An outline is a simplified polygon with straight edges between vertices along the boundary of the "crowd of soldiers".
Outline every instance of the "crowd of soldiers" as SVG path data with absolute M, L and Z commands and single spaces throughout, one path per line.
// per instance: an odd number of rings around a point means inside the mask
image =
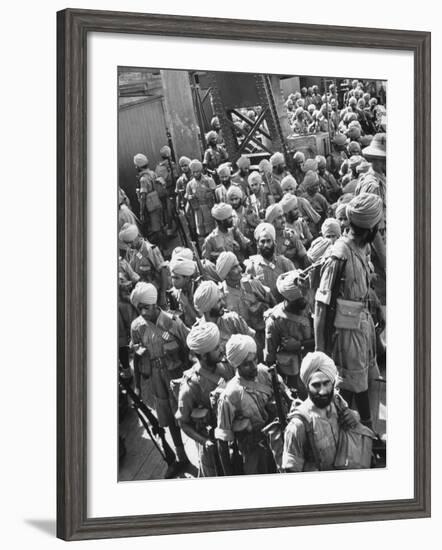
M 340 107 L 332 84 L 327 95 L 319 97 L 314 87 L 291 95 L 287 102 L 288 113 L 293 112 L 296 125 L 300 108 L 320 123 L 324 107 L 333 109 L 327 119 L 336 124 L 330 155 L 307 158 L 298 150 L 289 163 L 280 151 L 253 167 L 245 154 L 230 164 L 218 127 L 207 134 L 208 147 L 202 160 L 181 157 L 175 166 L 168 145 L 161 149 L 162 161 L 151 171 L 147 157 L 141 152 L 133 157 L 138 179 L 139 218 L 132 212 L 126 193 L 119 189 L 119 348 L 120 374 L 140 396 L 146 383 L 154 397 L 152 406 L 159 428 L 168 429 L 177 458 L 169 464 L 166 477 L 177 476 L 188 464 L 182 433 L 197 443 L 199 476 L 269 473 L 373 466 L 372 445 L 375 438 L 368 384 L 379 376 L 379 365 L 385 351 L 380 337 L 385 327 L 386 155 L 386 130 L 365 113 L 375 102 L 357 80 Z M 352 456 L 343 456 L 343 436 L 352 433 Z

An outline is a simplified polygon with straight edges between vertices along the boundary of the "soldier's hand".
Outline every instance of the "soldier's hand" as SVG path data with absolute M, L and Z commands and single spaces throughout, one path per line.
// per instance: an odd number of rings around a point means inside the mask
M 358 413 L 349 408 L 346 409 L 340 413 L 340 422 L 343 427 L 348 429 L 349 428 L 354 428 L 358 422 L 359 420 Z
M 209 451 L 214 449 L 215 445 L 215 443 L 209 439 L 205 441 L 204 445 L 205 449 Z

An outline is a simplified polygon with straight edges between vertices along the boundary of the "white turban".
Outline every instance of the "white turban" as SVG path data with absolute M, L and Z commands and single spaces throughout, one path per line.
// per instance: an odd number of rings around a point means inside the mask
M 268 206 L 266 210 L 265 221 L 269 223 L 269 224 L 273 223 L 275 219 L 282 215 L 283 215 L 283 211 L 282 207 L 279 203 L 275 203 L 269 206 Z
M 156 287 L 150 283 L 138 282 L 132 292 L 130 296 L 130 300 L 132 304 L 137 308 L 140 303 L 153 305 L 157 303 L 157 299 L 158 293 Z
M 259 170 L 264 173 L 266 174 L 270 174 L 272 171 L 272 165 L 267 159 L 263 159 L 259 164 Z
M 306 172 L 311 171 L 316 172 L 318 167 L 318 163 L 316 159 L 308 159 L 303 163 L 302 168 L 302 170 L 304 173 L 308 173 Z
M 273 167 L 285 163 L 285 160 L 283 154 L 279 152 L 275 152 L 270 158 L 270 162 Z
M 203 314 L 211 310 L 217 303 L 220 297 L 221 292 L 218 286 L 212 281 L 203 281 L 196 290 L 194 294 L 194 305 L 197 310 L 202 314 Z
M 254 232 L 254 237 L 257 242 L 263 233 L 267 233 L 272 239 L 274 242 L 276 239 L 276 231 L 273 225 L 269 223 L 265 222 L 261 222 L 263 223 L 258 224 Z
M 139 153 L 134 156 L 133 161 L 135 166 L 140 167 L 146 166 L 148 163 L 148 158 L 143 154 Z
M 177 275 L 190 276 L 194 274 L 196 269 L 195 261 L 190 260 L 178 255 L 176 255 L 171 261 L 169 265 L 170 272 Z
M 178 256 L 189 260 L 193 260 L 193 252 L 191 249 L 179 246 L 174 249 L 172 253 L 172 259 Z
M 231 174 L 231 169 L 229 164 L 225 163 L 218 166 L 217 171 L 218 175 L 223 176 L 230 176 Z
M 179 165 L 181 166 L 183 163 L 187 165 L 190 165 L 191 161 L 191 159 L 185 156 L 181 156 L 179 159 Z
M 135 240 L 139 233 L 138 227 L 134 224 L 125 223 L 121 229 L 119 233 L 119 239 L 125 243 L 129 243 Z
M 203 169 L 203 165 L 202 164 L 199 160 L 195 159 L 193 159 L 190 163 L 190 170 L 201 170 Z
M 233 184 L 228 188 L 227 193 L 227 198 L 229 199 L 232 197 L 236 197 L 242 199 L 243 197 L 243 193 L 241 189 L 238 185 Z
M 216 349 L 220 340 L 220 333 L 216 324 L 211 322 L 200 322 L 192 327 L 187 337 L 186 342 L 189 349 L 194 352 L 200 354 L 208 353 Z
M 306 189 L 308 189 L 312 187 L 318 183 L 319 179 L 318 175 L 315 171 L 311 170 L 310 170 L 306 172 L 306 173 L 303 180 L 303 184 Z
M 327 218 L 323 223 L 321 227 L 321 232 L 324 237 L 327 232 L 328 232 L 332 231 L 335 236 L 339 238 L 341 235 L 341 230 L 339 222 L 334 218 Z
M 279 203 L 281 206 L 284 214 L 294 209 L 298 206 L 298 198 L 294 195 L 288 193 L 284 195 L 283 196 Z
M 361 193 L 355 197 L 348 203 L 346 213 L 347 213 L 347 217 L 351 223 L 358 227 L 366 229 L 372 228 L 379 223 L 382 218 L 383 210 L 382 199 L 378 196 L 371 193 Z
M 250 335 L 234 334 L 228 339 L 226 346 L 226 356 L 229 363 L 235 368 L 239 367 L 247 358 L 249 354 L 253 353 L 256 354 L 257 350 L 257 346 L 255 341 Z
M 283 191 L 292 188 L 293 188 L 294 191 L 297 187 L 297 183 L 294 177 L 290 175 L 286 175 L 281 181 L 281 187 Z
M 305 162 L 305 155 L 301 151 L 297 151 L 294 155 L 293 158 L 296 163 L 301 164 Z
M 346 213 L 347 203 L 343 202 L 341 202 L 337 204 L 335 213 L 336 217 L 337 218 L 338 218 L 343 214 L 347 217 Z
M 241 169 L 245 169 L 250 167 L 250 161 L 248 157 L 244 155 L 241 155 L 236 162 L 237 166 Z
M 206 136 L 206 140 L 209 141 L 212 139 L 217 139 L 218 135 L 217 135 L 216 131 L 212 130 L 208 132 Z
M 218 275 L 221 280 L 225 280 L 228 274 L 233 266 L 238 264 L 238 260 L 236 256 L 233 252 L 229 251 L 224 251 L 219 254 L 216 263 L 216 271 Z
M 160 150 L 160 155 L 163 157 L 169 158 L 171 155 L 171 150 L 169 146 L 165 145 Z
M 261 184 L 262 182 L 262 177 L 260 173 L 256 171 L 254 171 L 250 173 L 248 177 L 248 184 L 250 185 L 254 183 L 258 183 Z
M 211 213 L 214 218 L 219 221 L 225 220 L 232 216 L 233 216 L 233 209 L 231 205 L 230 204 L 222 203 L 218 203 L 220 204 L 215 204 L 211 210 Z
M 300 372 L 300 378 L 307 388 L 311 378 L 316 372 L 320 372 L 329 378 L 332 383 L 335 383 L 338 377 L 338 372 L 334 361 L 324 353 L 319 351 L 307 353 L 302 362 Z
M 284 273 L 278 276 L 276 283 L 277 290 L 286 300 L 290 301 L 294 301 L 303 296 L 302 292 L 297 283 L 297 278 L 298 274 L 296 270 L 292 270 L 292 271 Z

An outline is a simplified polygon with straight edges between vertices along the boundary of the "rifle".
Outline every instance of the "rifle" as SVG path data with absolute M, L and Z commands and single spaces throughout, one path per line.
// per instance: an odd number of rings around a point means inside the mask
M 138 417 L 149 435 L 150 438 L 157 449 L 169 467 L 176 462 L 176 455 L 166 440 L 164 428 L 160 427 L 157 419 L 146 405 L 134 391 L 130 385 L 129 381 L 120 376 L 119 383 L 121 390 L 127 393 L 133 404 L 133 407 Z
M 347 259 L 340 259 L 336 258 L 336 262 L 338 262 L 331 292 L 330 302 L 326 309 L 325 330 L 325 349 L 327 354 L 330 354 L 332 347 L 332 340 L 334 332 L 334 322 L 336 314 L 336 310 L 337 300 L 340 289 L 341 283 L 343 279 L 344 271 Z
M 282 397 L 276 368 L 276 364 L 268 368 L 270 373 L 273 390 L 278 418 L 279 424 L 283 432 L 287 424 L 286 414 L 285 414 L 282 402 Z

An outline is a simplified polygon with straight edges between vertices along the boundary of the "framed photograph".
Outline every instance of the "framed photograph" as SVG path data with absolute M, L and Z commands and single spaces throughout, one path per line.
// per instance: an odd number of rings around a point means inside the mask
M 421 32 L 67 9 L 57 14 L 58 230 L 57 536 L 72 540 L 425 517 L 430 516 L 430 33 Z

